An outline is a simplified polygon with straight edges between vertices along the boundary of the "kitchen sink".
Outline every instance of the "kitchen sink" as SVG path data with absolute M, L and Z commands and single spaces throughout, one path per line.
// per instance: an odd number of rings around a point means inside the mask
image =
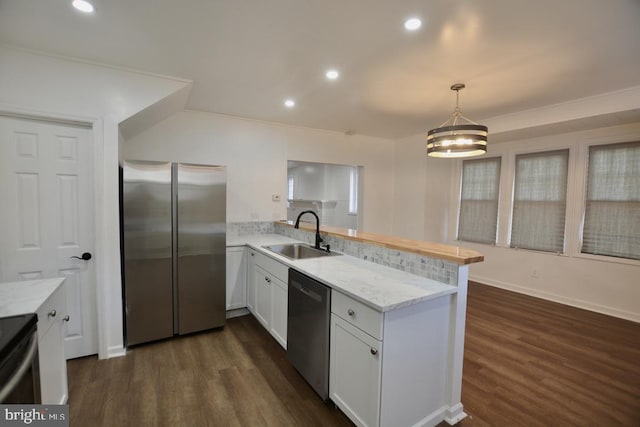
M 330 256 L 343 255 L 335 252 L 328 252 L 324 250 L 315 249 L 315 248 L 309 245 L 298 243 L 287 244 L 263 246 L 265 249 L 293 260 L 313 258 Z

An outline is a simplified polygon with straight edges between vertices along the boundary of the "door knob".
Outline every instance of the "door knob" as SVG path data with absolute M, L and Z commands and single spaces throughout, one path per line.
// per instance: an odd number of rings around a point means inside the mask
M 86 261 L 90 260 L 92 258 L 92 254 L 88 252 L 86 252 L 82 254 L 81 257 L 76 256 L 72 256 L 69 258 L 74 258 Z

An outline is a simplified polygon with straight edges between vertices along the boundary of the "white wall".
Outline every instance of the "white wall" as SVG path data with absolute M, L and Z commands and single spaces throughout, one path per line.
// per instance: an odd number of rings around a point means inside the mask
M 449 204 L 449 190 L 451 183 L 450 172 L 456 161 L 445 159 L 437 159 L 426 157 L 426 135 L 420 134 L 399 140 L 395 143 L 394 176 L 393 231 L 394 235 L 412 239 L 436 242 L 444 242 L 447 237 L 447 225 L 448 217 L 442 213 Z
M 287 176 L 287 161 L 292 160 L 327 163 L 356 164 L 364 166 L 364 220 L 362 228 L 366 231 L 389 234 L 392 228 L 392 211 L 389 207 L 393 192 L 393 141 L 355 135 L 348 136 L 340 133 L 281 125 L 201 112 L 185 111 L 176 114 L 137 136 L 126 141 L 121 158 L 145 160 L 164 160 L 227 165 L 227 203 L 228 221 L 277 220 L 286 218 Z M 272 202 L 272 194 L 279 194 L 281 202 Z
M 15 109 L 27 109 L 31 112 L 40 112 L 46 115 L 62 116 L 89 120 L 110 116 L 115 123 L 119 123 L 189 85 L 189 81 L 151 75 L 138 72 L 46 55 L 0 45 L 0 110 Z
M 640 123 L 494 144 L 490 143 L 488 156 L 503 155 L 498 245 L 494 246 L 455 241 L 456 234 L 461 160 L 428 159 L 426 167 L 411 159 L 424 144 L 417 136 L 396 142 L 396 165 L 398 178 L 395 187 L 394 234 L 405 234 L 413 227 L 420 228 L 421 214 L 428 224 L 435 217 L 444 218 L 441 225 L 446 232 L 445 238 L 439 240 L 437 228 L 424 227 L 425 240 L 442 241 L 471 248 L 485 254 L 485 262 L 470 266 L 470 278 L 480 282 L 640 322 L 640 262 L 582 255 L 579 251 L 588 145 L 615 142 L 640 140 Z M 570 155 L 566 234 L 566 255 L 557 255 L 509 248 L 508 243 L 514 156 L 520 153 L 569 147 Z M 409 209 L 401 209 L 403 204 L 418 207 L 408 188 L 413 180 L 417 182 L 424 176 L 427 183 L 423 195 L 425 207 L 420 214 Z M 403 171 L 398 168 L 401 164 L 412 169 Z M 431 167 L 432 161 L 440 162 L 438 166 Z
M 96 246 L 95 250 L 99 348 L 100 358 L 123 354 L 122 318 L 120 264 L 118 195 L 118 165 L 119 123 L 133 116 L 177 92 L 183 92 L 191 84 L 187 81 L 152 75 L 0 46 L 0 112 L 83 122 L 92 125 L 95 147 L 95 178 Z M 153 114 L 146 114 L 143 121 L 148 125 L 152 120 Z M 159 113 L 166 114 L 166 108 Z

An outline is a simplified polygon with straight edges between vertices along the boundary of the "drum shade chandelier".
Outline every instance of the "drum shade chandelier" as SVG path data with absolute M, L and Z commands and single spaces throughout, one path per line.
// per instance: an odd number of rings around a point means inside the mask
M 432 157 L 451 158 L 471 157 L 485 154 L 487 149 L 487 144 L 488 128 L 470 120 L 462 115 L 459 105 L 459 91 L 465 88 L 465 84 L 458 83 L 451 86 L 451 90 L 456 91 L 456 107 L 451 117 L 437 128 L 428 131 L 427 142 L 427 155 Z

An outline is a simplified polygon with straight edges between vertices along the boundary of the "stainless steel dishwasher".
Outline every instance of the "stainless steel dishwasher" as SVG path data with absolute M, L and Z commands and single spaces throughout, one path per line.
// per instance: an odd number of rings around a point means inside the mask
M 330 288 L 315 280 L 293 269 L 289 269 L 288 290 L 287 347 L 287 358 L 324 401 L 328 399 L 330 320 L 330 301 L 331 295 Z

